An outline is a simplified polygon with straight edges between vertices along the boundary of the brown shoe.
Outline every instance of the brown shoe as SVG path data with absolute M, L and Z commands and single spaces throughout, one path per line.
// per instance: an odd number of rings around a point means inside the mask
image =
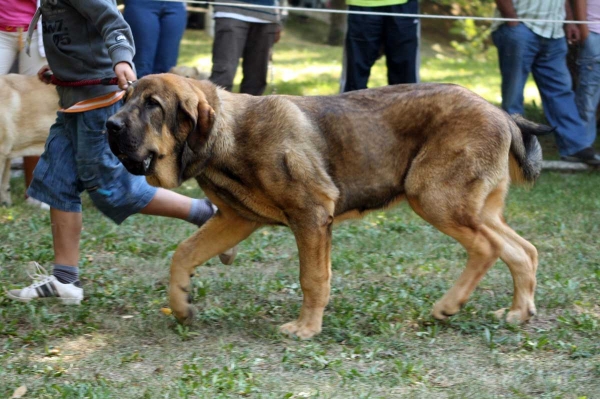
M 237 246 L 235 246 L 226 251 L 219 255 L 219 258 L 222 264 L 227 265 L 231 265 L 234 261 L 236 257 L 237 253 Z

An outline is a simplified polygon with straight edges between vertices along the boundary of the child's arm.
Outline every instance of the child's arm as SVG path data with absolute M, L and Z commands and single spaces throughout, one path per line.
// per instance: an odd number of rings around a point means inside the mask
M 132 70 L 133 63 L 132 59 L 135 52 L 134 43 L 131 31 L 128 25 L 117 8 L 113 6 L 112 2 L 108 0 L 70 0 L 71 5 L 82 15 L 94 25 L 101 34 L 108 49 L 113 64 L 113 68 L 119 79 L 119 86 L 124 89 L 127 85 L 126 80 L 135 81 L 136 77 Z M 129 70 L 121 66 L 117 68 L 120 63 L 125 63 L 129 64 Z M 121 86 L 121 78 L 125 79 Z

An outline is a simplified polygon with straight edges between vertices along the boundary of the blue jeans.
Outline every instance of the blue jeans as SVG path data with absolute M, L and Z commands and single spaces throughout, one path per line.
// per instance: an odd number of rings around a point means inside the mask
M 585 126 L 579 115 L 575 102 L 575 95 L 572 89 L 572 80 L 566 64 L 567 43 L 565 38 L 552 39 L 544 38 L 534 33 L 522 23 L 514 27 L 504 24 L 491 34 L 498 51 L 499 61 L 502 78 L 502 108 L 510 114 L 523 114 L 523 89 L 531 71 L 541 96 L 543 108 L 548 121 L 555 129 L 555 135 L 560 155 L 571 155 L 591 145 L 587 136 Z
M 105 126 L 107 119 L 119 109 L 121 101 L 108 107 L 79 113 L 67 113 L 59 112 L 55 122 L 50 129 L 50 133 L 45 145 L 45 149 L 34 171 L 33 180 L 27 192 L 29 196 L 48 204 L 53 208 L 67 212 L 81 212 L 81 193 L 85 190 L 100 211 L 115 222 L 120 223 L 129 216 L 138 212 L 150 202 L 156 193 L 157 189 L 149 185 L 143 176 L 135 176 L 129 173 L 109 148 Z
M 186 27 L 187 15 L 184 2 L 170 2 L 150 0 L 127 0 L 124 13 L 124 17 L 131 28 L 134 40 L 136 51 L 133 61 L 135 65 L 138 78 L 151 74 L 168 72 L 171 68 L 177 64 L 180 43 Z
M 578 86 L 576 92 L 576 101 L 580 116 L 586 125 L 587 139 L 591 144 L 595 141 L 597 134 L 597 128 L 596 113 L 600 100 L 600 35 L 591 31 L 581 47 L 577 62 L 578 66 L 579 78 Z
M 358 14 L 349 14 L 348 18 L 345 45 L 346 79 L 343 91 L 345 92 L 367 88 L 367 83 L 370 76 L 371 68 L 380 56 L 380 50 L 383 49 L 386 57 L 388 84 L 416 83 L 419 79 L 419 22 L 416 18 Z M 411 14 L 418 14 L 419 10 L 418 0 L 410 0 L 404 4 L 374 7 L 348 6 L 351 11 L 400 13 Z

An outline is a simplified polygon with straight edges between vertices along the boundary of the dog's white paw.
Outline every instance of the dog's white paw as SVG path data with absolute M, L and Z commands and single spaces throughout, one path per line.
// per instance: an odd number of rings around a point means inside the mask
M 280 332 L 288 335 L 297 337 L 301 339 L 310 339 L 315 335 L 321 332 L 321 327 L 309 327 L 306 323 L 302 323 L 297 320 L 296 321 L 290 322 L 283 325 L 279 328 Z
M 522 310 L 521 309 L 511 310 L 506 313 L 506 308 L 500 309 L 494 312 L 495 317 L 500 320 L 504 319 L 506 316 L 506 322 L 512 324 L 521 324 L 528 321 L 528 320 L 537 313 L 534 305 L 530 309 L 526 309 Z

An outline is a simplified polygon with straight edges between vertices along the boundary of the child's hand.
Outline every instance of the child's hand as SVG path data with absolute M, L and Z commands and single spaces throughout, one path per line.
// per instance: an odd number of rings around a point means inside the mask
M 121 62 L 116 64 L 114 70 L 118 81 L 118 85 L 120 89 L 125 90 L 128 86 L 128 82 L 132 82 L 138 79 L 135 74 L 129 63 L 125 62 Z
M 48 65 L 44 65 L 38 72 L 37 75 L 39 80 L 46 84 L 50 84 L 51 80 L 52 72 Z

